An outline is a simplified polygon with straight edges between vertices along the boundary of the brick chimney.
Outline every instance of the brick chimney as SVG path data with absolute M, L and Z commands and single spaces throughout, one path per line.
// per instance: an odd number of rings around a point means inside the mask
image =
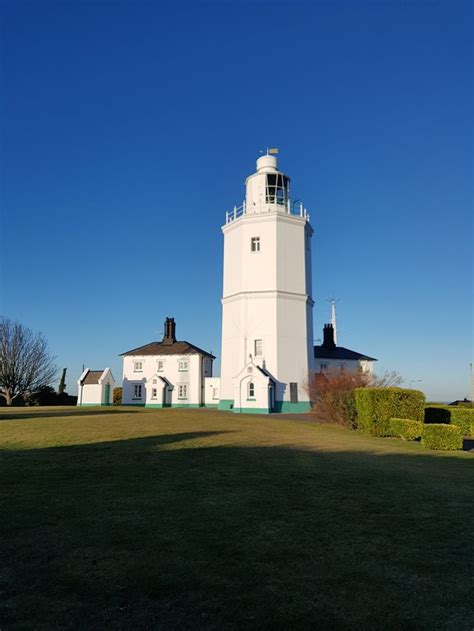
M 325 324 L 323 330 L 323 342 L 322 346 L 325 348 L 335 348 L 336 346 L 334 339 L 334 329 L 332 324 Z
M 163 341 L 162 339 L 163 344 L 172 344 L 176 342 L 176 336 L 175 334 L 176 326 L 174 318 L 167 317 L 164 324 L 164 330 Z

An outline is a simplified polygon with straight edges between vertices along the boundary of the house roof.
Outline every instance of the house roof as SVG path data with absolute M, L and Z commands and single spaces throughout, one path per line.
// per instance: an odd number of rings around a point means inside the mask
M 320 346 L 314 346 L 314 357 L 320 359 L 349 360 L 358 360 L 377 361 L 377 359 L 371 357 L 351 350 L 344 347 L 319 345 Z
M 136 348 L 121 354 L 120 356 L 151 356 L 155 355 L 159 356 L 164 355 L 175 355 L 198 354 L 210 357 L 215 359 L 215 356 L 208 352 L 201 349 L 186 341 L 176 341 L 172 343 L 156 342 L 152 342 L 143 346 Z
M 84 385 L 95 385 L 99 383 L 100 378 L 104 372 L 104 370 L 89 370 L 85 377 L 82 379 L 81 384 Z

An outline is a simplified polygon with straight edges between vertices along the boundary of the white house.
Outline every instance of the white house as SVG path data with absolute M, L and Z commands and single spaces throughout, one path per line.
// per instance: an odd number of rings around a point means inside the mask
M 78 381 L 78 397 L 77 406 L 107 406 L 113 404 L 113 393 L 116 383 L 110 368 L 103 370 L 91 370 L 87 368 L 82 373 Z
M 123 364 L 122 405 L 138 405 L 157 408 L 168 407 L 217 407 L 219 399 L 219 381 L 212 378 L 212 363 L 216 357 L 186 341 L 176 341 L 176 328 L 174 318 L 166 318 L 162 342 L 152 342 L 122 354 Z
M 224 228 L 224 250 L 222 339 L 220 397 L 219 408 L 236 412 L 268 413 L 273 412 L 304 412 L 311 407 L 305 386 L 314 362 L 311 284 L 311 238 L 313 233 L 306 210 L 302 204 L 297 205 L 290 200 L 290 178 L 278 170 L 276 156 L 267 154 L 257 159 L 257 171 L 246 179 L 246 195 L 243 205 L 227 214 Z
M 332 324 L 325 324 L 323 331 L 323 344 L 314 347 L 315 369 L 316 373 L 338 370 L 345 370 L 353 372 L 361 372 L 371 375 L 373 374 L 373 362 L 377 361 L 376 359 L 349 349 L 336 345 L 334 332 L 334 328 Z

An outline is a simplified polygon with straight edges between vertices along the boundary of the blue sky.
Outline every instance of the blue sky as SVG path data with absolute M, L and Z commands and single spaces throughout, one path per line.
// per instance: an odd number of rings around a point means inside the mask
M 291 176 L 293 194 L 304 199 L 313 224 L 313 280 L 315 339 L 329 317 L 328 296 L 339 297 L 339 344 L 379 358 L 378 369 L 398 370 L 407 382 L 417 378 L 429 398 L 443 400 L 469 395 L 469 364 L 472 352 L 472 242 L 471 63 L 472 9 L 469 2 L 125 2 L 3 2 L 1 10 L 2 156 L 1 313 L 45 333 L 60 367 L 68 366 L 68 390 L 72 393 L 83 364 L 96 369 L 110 365 L 116 377 L 121 378 L 121 352 L 159 338 L 165 315 L 176 317 L 178 337 L 220 354 L 222 234 L 225 210 L 242 201 L 244 178 L 253 171 L 260 148 L 279 146 L 281 169 Z

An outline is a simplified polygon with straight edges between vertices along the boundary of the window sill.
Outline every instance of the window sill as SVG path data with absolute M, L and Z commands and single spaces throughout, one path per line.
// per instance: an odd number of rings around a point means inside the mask
M 245 400 L 250 401 L 256 401 L 256 398 L 248 398 Z

